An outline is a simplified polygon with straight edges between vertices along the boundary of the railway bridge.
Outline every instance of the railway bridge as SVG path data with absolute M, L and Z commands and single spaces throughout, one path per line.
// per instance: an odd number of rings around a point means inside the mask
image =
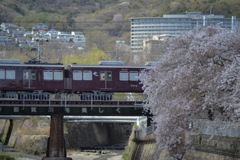
M 47 150 L 46 157 L 43 158 L 43 160 L 72 160 L 67 155 L 64 138 L 63 123 L 63 117 L 66 116 L 144 116 L 142 115 L 149 116 L 147 112 L 146 114 L 143 109 L 144 97 L 142 94 L 132 94 L 126 93 L 124 94 L 118 94 L 114 95 L 110 98 L 98 96 L 90 95 L 92 96 L 82 94 L 80 95 L 72 95 L 66 94 L 52 95 L 45 99 L 40 99 L 36 96 L 21 98 L 15 96 L 7 95 L 2 95 L 0 101 L 0 115 L 26 115 L 30 116 L 39 115 L 51 115 L 50 133 Z M 83 98 L 81 97 L 88 97 L 89 98 Z

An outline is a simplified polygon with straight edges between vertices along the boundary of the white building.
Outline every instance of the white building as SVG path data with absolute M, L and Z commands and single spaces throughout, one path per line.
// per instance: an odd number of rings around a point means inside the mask
M 49 29 L 51 30 L 47 31 L 46 36 L 50 39 L 56 39 L 58 34 L 58 31 L 54 29 Z
M 81 32 L 73 32 L 75 31 L 71 32 L 71 35 L 75 36 L 73 38 L 73 42 L 75 43 L 80 47 L 85 47 L 86 39 L 83 33 Z
M 70 33 L 62 32 L 58 32 L 57 38 L 55 38 L 63 42 L 69 43 L 73 43 L 77 45 L 79 47 L 85 47 L 86 39 L 83 33 L 81 32 L 77 32 L 73 31 Z
M 181 34 L 196 27 L 201 27 L 210 25 L 225 28 L 233 29 L 236 27 L 237 23 L 237 19 L 234 15 L 230 18 L 226 18 L 222 15 L 216 15 L 212 14 L 208 15 L 204 15 L 199 12 L 186 12 L 186 14 L 175 14 L 163 15 L 163 17 L 143 17 L 131 18 L 131 52 L 134 53 L 144 53 L 144 42 L 154 36 L 176 36 Z

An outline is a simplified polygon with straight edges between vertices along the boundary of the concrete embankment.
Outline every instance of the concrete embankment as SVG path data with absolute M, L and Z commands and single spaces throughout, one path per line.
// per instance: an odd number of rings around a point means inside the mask
M 126 123 L 98 123 L 80 122 L 72 123 L 64 122 L 64 133 L 66 145 L 67 149 L 80 150 L 83 148 L 87 148 L 95 146 L 111 145 L 120 144 L 126 144 L 129 136 L 131 132 L 132 124 Z M 33 117 L 29 119 L 13 120 L 0 120 L 0 133 L 1 141 L 11 147 L 33 154 L 45 154 L 47 149 L 47 142 L 49 137 L 50 123 L 50 119 L 46 118 L 37 117 Z
M 217 136 L 211 137 L 213 136 L 209 135 L 199 134 L 201 135 L 196 135 L 192 136 L 192 145 L 186 152 L 184 156 L 184 160 L 192 160 L 196 159 L 201 160 L 240 160 L 240 139 L 235 137 Z
M 87 148 L 95 146 L 109 146 L 117 144 L 126 144 L 130 135 L 132 126 L 132 124 L 126 123 L 74 123 L 66 123 L 66 132 L 65 137 L 68 144 L 67 143 L 68 148 Z
M 123 155 L 123 160 L 167 160 L 167 152 L 158 153 L 154 155 L 155 139 L 154 134 L 148 134 L 142 137 L 137 136 L 136 132 L 132 131 L 130 136 L 129 136 L 132 129 L 132 125 L 126 124 L 112 124 L 90 123 L 65 123 L 65 136 L 67 147 L 74 149 L 80 149 L 85 147 L 120 144 L 128 141 L 128 145 Z M 211 124 L 214 122 L 204 122 L 199 123 L 202 128 L 202 132 L 198 134 L 193 134 L 190 129 L 186 136 L 192 141 L 184 156 L 183 160 L 192 160 L 196 159 L 201 160 L 240 160 L 240 143 L 239 134 L 240 134 L 236 128 L 231 128 L 217 132 Z M 45 118 L 32 118 L 30 119 L 8 121 L 10 120 L 0 120 L 0 133 L 3 143 L 7 142 L 9 146 L 19 149 L 32 154 L 44 154 L 46 151 L 47 141 L 49 134 L 49 126 L 50 120 Z M 12 131 L 10 135 L 8 131 Z M 212 137 L 212 133 L 216 134 Z
M 201 130 L 199 134 L 193 133 L 190 129 L 186 136 L 188 142 L 192 142 L 189 145 L 183 158 L 183 160 L 240 160 L 240 140 L 239 135 L 238 128 L 236 128 L 230 124 L 223 123 L 221 127 L 225 125 L 231 126 L 229 128 L 219 131 L 218 132 L 216 128 L 214 122 L 210 121 L 202 121 L 198 122 Z M 168 160 L 168 152 L 164 151 L 161 153 L 154 153 L 155 147 L 155 137 L 153 134 L 149 134 L 143 137 L 136 136 L 136 133 L 133 131 L 129 139 L 128 145 L 125 150 L 123 156 L 123 160 Z
M 152 160 L 154 159 L 154 155 L 153 153 L 155 145 L 155 138 L 154 134 L 150 134 L 145 136 L 141 138 L 137 138 L 136 135 L 135 128 L 133 128 L 133 130 L 129 138 L 128 145 L 125 150 L 123 154 L 123 160 Z
M 39 154 L 45 153 L 47 148 L 47 141 L 49 134 L 49 120 L 45 118 L 31 118 L 31 120 L 27 119 L 17 120 L 1 120 L 0 123 L 1 136 L 1 140 L 4 144 L 14 148 L 22 150 L 28 153 Z

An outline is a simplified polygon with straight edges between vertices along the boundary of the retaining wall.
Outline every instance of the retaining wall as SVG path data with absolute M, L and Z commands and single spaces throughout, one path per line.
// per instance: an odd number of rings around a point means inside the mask
M 219 123 L 211 121 L 205 120 L 201 120 L 193 122 L 192 127 L 186 135 L 186 136 L 191 142 L 182 160 L 240 160 L 240 129 L 237 124 L 232 123 L 228 122 Z M 155 136 L 145 131 L 139 133 L 133 132 L 129 139 L 128 147 L 126 148 L 123 159 L 126 160 L 168 160 L 168 152 L 164 151 L 161 153 L 157 153 L 154 157 Z M 198 135 L 194 131 L 198 130 Z M 146 133 L 145 136 L 141 133 Z

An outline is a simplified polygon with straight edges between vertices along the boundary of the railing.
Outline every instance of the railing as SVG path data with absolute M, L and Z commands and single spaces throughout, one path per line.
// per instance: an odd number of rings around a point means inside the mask
M 131 95 L 130 99 L 128 94 L 124 94 L 120 95 L 116 94 L 68 94 L 63 94 L 29 93 L 0 93 L 0 114 L 3 115 L 47 115 L 56 113 L 60 113 L 68 115 L 87 115 L 94 116 L 92 115 L 111 116 L 140 116 L 148 114 L 143 111 L 144 99 L 139 96 L 134 97 Z
M 145 98 L 144 97 L 142 93 L 113 93 L 95 94 L 91 93 L 75 94 L 58 93 L 54 94 L 46 93 L 47 92 L 37 93 L 39 92 L 33 93 L 35 92 L 30 93 L 26 92 L 26 93 L 9 92 L 7 93 L 0 93 L 0 100 L 61 100 L 80 101 L 78 100 L 85 101 L 110 101 L 144 101 Z
M 199 119 L 194 121 L 193 121 L 189 127 L 191 127 L 188 129 L 192 129 L 198 133 L 202 134 L 218 136 L 238 137 L 240 137 L 240 126 L 239 124 L 235 122 L 217 121 L 212 121 L 204 119 Z M 138 138 L 144 138 L 145 136 L 150 134 L 153 133 L 156 128 L 155 126 L 150 126 L 148 127 L 135 130 L 135 137 Z

